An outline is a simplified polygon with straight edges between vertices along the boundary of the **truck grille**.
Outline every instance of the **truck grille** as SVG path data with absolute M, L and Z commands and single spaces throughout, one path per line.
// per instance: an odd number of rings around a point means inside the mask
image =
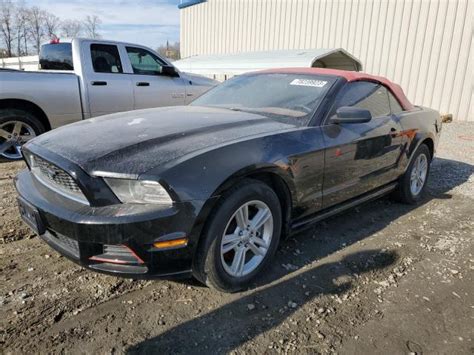
M 87 201 L 81 190 L 72 176 L 62 169 L 51 163 L 35 155 L 32 160 L 32 171 L 39 181 L 53 190 L 83 203 L 87 203 Z

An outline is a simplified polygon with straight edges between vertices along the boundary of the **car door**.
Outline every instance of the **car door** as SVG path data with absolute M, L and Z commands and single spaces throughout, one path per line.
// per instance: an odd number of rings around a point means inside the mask
M 397 175 L 397 166 L 403 150 L 403 138 L 399 135 L 400 125 L 396 116 L 391 114 L 388 92 L 384 86 L 376 83 L 366 81 L 350 82 L 342 90 L 337 98 L 326 123 L 322 128 L 326 148 L 325 153 L 325 168 L 323 188 L 323 209 L 358 196 L 394 180 Z M 331 123 L 330 118 L 335 115 L 338 108 L 344 106 L 357 107 L 369 110 L 372 115 L 371 121 L 364 123 L 343 123 L 339 124 Z
M 85 79 L 90 113 L 92 117 L 112 113 L 132 110 L 134 104 L 132 82 L 129 74 L 124 73 L 123 64 L 117 45 L 88 42 L 84 42 L 83 54 L 89 58 L 85 62 L 87 66 Z
M 183 79 L 178 76 L 171 76 L 163 73 L 162 67 L 168 64 L 153 53 L 146 49 L 137 47 L 126 46 L 126 51 L 133 71 L 132 82 L 134 93 L 134 109 L 141 109 L 165 106 L 185 105 L 186 91 Z

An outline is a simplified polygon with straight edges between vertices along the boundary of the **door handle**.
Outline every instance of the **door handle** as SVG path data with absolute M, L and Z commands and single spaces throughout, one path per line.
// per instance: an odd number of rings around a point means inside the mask
M 137 82 L 136 85 L 137 86 L 143 87 L 146 86 L 150 86 L 150 83 L 148 82 Z
M 93 81 L 92 80 L 91 85 L 96 86 L 106 86 L 107 84 L 107 82 L 105 81 Z

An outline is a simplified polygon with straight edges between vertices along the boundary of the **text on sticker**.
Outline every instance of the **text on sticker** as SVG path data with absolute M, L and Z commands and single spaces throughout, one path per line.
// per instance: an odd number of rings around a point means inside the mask
M 320 88 L 324 87 L 327 83 L 327 81 L 320 80 L 306 79 L 294 79 L 290 84 L 290 85 L 305 86 L 316 87 Z

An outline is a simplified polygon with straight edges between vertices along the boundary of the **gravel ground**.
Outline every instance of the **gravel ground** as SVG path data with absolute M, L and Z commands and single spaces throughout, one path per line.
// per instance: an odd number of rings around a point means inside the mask
M 474 124 L 451 123 L 444 126 L 441 142 L 431 170 L 428 196 L 416 207 L 393 203 L 387 197 L 321 223 L 309 231 L 283 242 L 273 265 L 252 290 L 232 295 L 218 293 L 190 280 L 186 282 L 125 280 L 89 272 L 61 257 L 30 232 L 19 220 L 11 178 L 23 167 L 22 163 L 0 163 L 0 272 L 0 353 L 138 353 L 309 353 L 439 353 L 474 354 L 474 227 Z

